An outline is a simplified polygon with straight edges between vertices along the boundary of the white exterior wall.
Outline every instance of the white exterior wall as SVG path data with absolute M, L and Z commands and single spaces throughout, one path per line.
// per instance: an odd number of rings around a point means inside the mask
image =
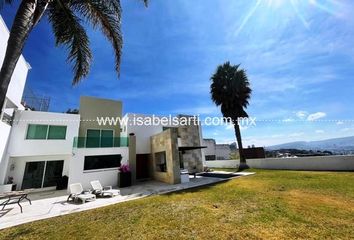
M 6 95 L 9 100 L 18 107 L 22 106 L 21 105 L 21 102 L 22 96 L 26 81 L 27 73 L 30 68 L 29 64 L 25 61 L 24 57 L 21 55 L 17 64 L 14 72 Z M 9 36 L 9 31 L 3 20 L 1 16 L 0 17 L 0 66 L 2 66 L 3 60 L 5 56 L 6 49 Z
M 64 160 L 63 175 L 69 175 L 69 164 L 72 154 L 73 144 L 73 140 L 78 134 L 80 116 L 72 114 L 53 113 L 45 112 L 27 111 L 17 110 L 15 112 L 15 116 L 9 137 L 8 145 L 3 158 L 1 165 L 7 171 L 2 178 L 6 181 L 7 177 L 10 176 L 14 177 L 14 183 L 16 183 L 19 190 L 21 188 L 26 162 L 39 161 Z M 66 140 L 30 140 L 26 138 L 28 124 L 38 124 L 59 125 L 63 125 L 67 126 L 66 136 Z
M 251 159 L 247 160 L 249 166 L 254 168 L 269 169 L 299 170 L 303 170 L 334 171 L 354 171 L 354 156 L 317 156 L 315 157 L 310 157 L 288 158 L 277 158 L 255 159 Z
M 210 168 L 238 168 L 239 164 L 239 160 L 218 160 L 216 161 L 206 161 L 206 166 Z
M 8 90 L 6 96 L 8 101 L 7 105 L 10 105 L 14 108 L 23 109 L 21 102 L 22 97 L 28 71 L 30 68 L 29 64 L 26 62 L 22 55 L 21 55 L 19 59 L 10 82 Z M 6 154 L 6 150 L 8 143 L 11 127 L 3 122 L 0 122 L 0 184 L 4 183 L 7 168 L 8 158 Z M 4 21 L 0 15 L 0 66 L 1 68 L 4 59 L 8 40 L 9 36 L 9 31 Z M 6 109 L 5 111 L 8 115 L 12 116 L 13 109 Z M 0 112 L 2 108 L 0 105 Z
M 8 140 L 10 133 L 11 127 L 7 124 L 0 121 L 0 185 L 4 184 L 5 183 L 7 164 L 6 158 L 5 154 L 2 154 L 7 151 L 6 150 L 8 144 Z
M 225 160 L 230 159 L 231 150 L 229 145 L 225 144 L 216 144 L 215 149 L 216 156 L 216 160 L 220 160 L 218 159 Z
M 46 155 L 67 155 L 72 153 L 73 143 L 73 139 L 78 136 L 78 132 L 80 120 L 80 116 L 76 114 L 52 113 L 48 112 L 26 111 L 16 111 L 9 142 L 8 152 L 11 157 L 29 156 Z M 63 125 L 67 126 L 66 139 L 64 140 L 42 140 L 36 139 L 32 140 L 26 139 L 27 130 L 28 124 L 38 124 L 59 125 Z
M 122 158 L 121 164 L 128 164 L 129 158 L 129 147 L 120 147 L 118 148 L 79 148 L 74 150 L 72 158 L 70 162 L 69 171 L 69 185 L 75 183 L 81 183 L 84 189 L 88 189 L 91 188 L 90 181 L 99 180 L 102 186 L 117 186 L 118 180 L 118 168 L 105 169 L 93 170 L 88 170 L 84 171 L 84 164 L 85 156 L 104 155 L 110 155 L 121 154 Z
M 129 113 L 124 116 L 124 118 L 128 118 L 130 122 L 126 126 L 126 131 L 124 131 L 122 135 L 127 136 L 129 136 L 130 133 L 134 133 L 136 137 L 136 153 L 139 154 L 147 154 L 151 153 L 151 144 L 150 137 L 157 134 L 162 132 L 163 131 L 163 127 L 162 125 L 156 126 L 137 126 L 133 124 L 133 120 L 134 116 L 137 117 L 152 117 L 147 115 L 139 114 L 133 114 Z
M 69 176 L 69 164 L 72 156 L 71 154 L 69 155 L 50 155 L 38 156 L 16 157 L 10 157 L 9 162 L 7 169 L 7 176 L 5 177 L 12 176 L 14 179 L 14 183 L 18 184 L 17 185 L 17 189 L 21 189 L 26 163 L 28 162 L 47 161 L 64 160 L 63 172 L 62 175 L 65 176 L 63 175 Z
M 215 145 L 215 140 L 209 139 L 203 139 L 203 146 L 205 146 L 208 148 L 204 148 L 203 151 L 205 155 L 205 156 L 212 155 L 216 155 L 215 149 L 216 143 Z
M 353 155 L 349 156 L 320 156 L 312 157 L 290 158 L 276 158 L 254 159 L 248 159 L 247 162 L 251 168 L 266 169 L 293 170 L 325 171 L 354 171 L 354 156 Z M 206 161 L 206 166 L 213 168 L 234 168 L 239 166 L 239 160 L 220 160 L 218 161 Z

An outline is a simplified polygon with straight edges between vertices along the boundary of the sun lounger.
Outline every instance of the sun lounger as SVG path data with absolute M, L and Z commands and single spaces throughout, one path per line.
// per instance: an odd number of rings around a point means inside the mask
M 120 190 L 112 189 L 112 186 L 108 186 L 102 187 L 101 183 L 97 180 L 93 181 L 90 182 L 90 183 L 92 187 L 93 191 L 94 194 L 99 197 L 104 197 L 108 196 L 112 197 L 120 194 Z
M 80 183 L 76 183 L 74 184 L 70 184 L 69 188 L 70 194 L 68 197 L 67 201 L 74 200 L 72 201 L 77 202 L 77 200 L 81 200 L 82 203 L 84 203 L 88 201 L 93 201 L 96 199 L 96 195 L 92 194 L 88 192 L 84 192 L 81 184 Z

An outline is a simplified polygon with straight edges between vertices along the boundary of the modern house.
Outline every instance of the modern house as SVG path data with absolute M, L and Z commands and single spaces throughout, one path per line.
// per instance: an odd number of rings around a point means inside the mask
M 68 177 L 70 183 L 80 182 L 85 187 L 89 187 L 90 180 L 98 180 L 105 185 L 117 185 L 118 177 L 118 167 L 122 164 L 129 164 L 132 172 L 132 181 L 152 179 L 172 184 L 181 183 L 183 176 L 181 169 L 189 173 L 199 172 L 203 171 L 203 155 L 201 149 L 201 130 L 198 124 L 192 125 L 175 126 L 159 124 L 152 125 L 139 125 L 133 124 L 135 118 L 147 119 L 160 117 L 129 114 L 122 118 L 122 103 L 118 101 L 88 97 L 81 97 L 79 114 L 73 114 L 42 112 L 23 110 L 15 110 L 8 144 L 3 159 L 6 170 L 5 179 L 11 176 L 18 189 L 34 188 L 43 190 L 56 188 L 57 183 L 64 175 Z M 113 122 L 104 124 L 96 119 L 102 117 L 110 119 L 125 119 L 125 123 Z M 191 116 L 177 116 L 178 119 L 185 118 L 191 118 Z
M 230 159 L 232 153 L 231 148 L 229 144 L 216 144 L 216 141 L 213 139 L 203 139 L 203 146 L 204 144 L 207 148 L 203 151 L 205 151 L 205 156 L 206 160 L 226 160 Z
M 122 102 L 114 100 L 85 97 L 80 98 L 79 114 L 58 113 L 27 110 L 21 105 L 21 101 L 28 71 L 30 66 L 21 55 L 6 96 L 6 102 L 1 108 L 0 137 L 0 184 L 6 184 L 10 178 L 17 189 L 31 189 L 44 190 L 55 189 L 62 177 L 67 175 L 69 184 L 79 182 L 87 189 L 91 180 L 98 180 L 104 185 L 116 186 L 118 181 L 118 167 L 124 164 L 129 164 L 132 174 L 132 183 L 142 180 L 152 179 L 172 184 L 189 181 L 188 174 L 203 171 L 203 163 L 204 159 L 201 129 L 198 122 L 190 121 L 186 124 L 177 120 L 193 120 L 193 116 L 176 116 L 177 121 L 168 123 L 160 121 L 148 124 L 149 119 L 162 120 L 166 118 L 153 116 L 134 114 L 127 114 L 122 116 Z M 4 57 L 9 32 L 0 16 L 0 60 Z M 141 120 L 147 124 L 138 124 L 137 119 Z M 104 122 L 98 120 L 107 119 L 110 121 Z

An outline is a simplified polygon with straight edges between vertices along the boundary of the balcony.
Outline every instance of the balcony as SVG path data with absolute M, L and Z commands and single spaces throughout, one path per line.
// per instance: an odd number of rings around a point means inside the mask
M 101 148 L 128 147 L 129 145 L 129 141 L 128 137 L 100 137 L 102 138 L 96 137 L 74 137 L 73 146 L 75 148 Z

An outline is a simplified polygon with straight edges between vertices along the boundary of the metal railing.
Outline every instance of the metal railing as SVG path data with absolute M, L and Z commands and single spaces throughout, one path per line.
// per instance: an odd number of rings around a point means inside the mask
M 75 148 L 103 148 L 122 147 L 128 147 L 129 145 L 129 141 L 128 137 L 74 137 L 73 146 Z

